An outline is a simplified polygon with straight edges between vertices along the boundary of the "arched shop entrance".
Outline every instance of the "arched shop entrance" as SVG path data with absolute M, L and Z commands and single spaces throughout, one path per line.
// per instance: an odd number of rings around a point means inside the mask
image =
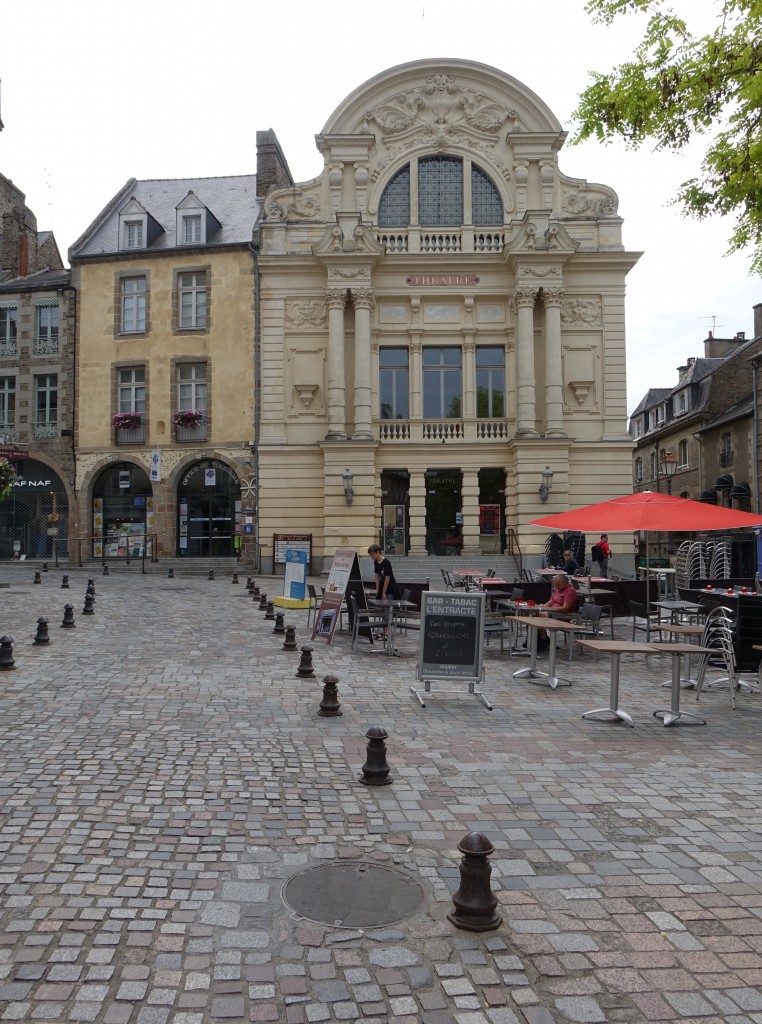
M 17 478 L 7 499 L 0 503 L 0 559 L 38 559 L 68 558 L 68 528 L 69 508 L 65 487 L 59 476 L 48 465 L 31 458 L 13 459 Z
M 153 532 L 153 503 L 151 482 L 144 469 L 133 463 L 121 462 L 110 466 L 102 472 L 96 481 L 93 491 L 92 525 L 93 529 L 93 557 L 140 557 L 144 554 L 151 555 L 151 539 Z
M 193 464 L 183 475 L 178 486 L 178 555 L 190 557 L 224 557 L 237 555 L 240 540 L 241 518 L 241 488 L 239 478 L 229 466 L 218 460 L 205 459 Z

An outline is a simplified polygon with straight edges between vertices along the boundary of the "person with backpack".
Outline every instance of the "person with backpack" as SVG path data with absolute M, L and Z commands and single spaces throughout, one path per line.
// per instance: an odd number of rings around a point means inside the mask
M 591 554 L 592 560 L 598 564 L 600 577 L 604 578 L 608 578 L 608 565 L 611 554 L 611 550 L 608 541 L 608 535 L 602 533 L 599 542 L 592 547 Z

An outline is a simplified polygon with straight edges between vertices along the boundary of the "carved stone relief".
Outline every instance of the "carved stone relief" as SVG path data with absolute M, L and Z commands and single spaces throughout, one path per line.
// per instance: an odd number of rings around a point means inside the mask
M 382 323 L 405 323 L 407 320 L 407 310 L 405 305 L 395 305 L 387 303 L 382 303 L 379 308 L 379 321 Z
M 561 317 L 562 323 L 566 328 L 585 328 L 602 326 L 602 306 L 600 298 L 595 296 L 576 296 L 565 299 L 562 305 Z
M 592 412 L 597 410 L 596 375 L 597 350 L 593 344 L 574 346 L 565 346 L 563 350 L 563 361 L 564 379 L 567 383 L 566 402 L 567 408 Z
M 604 186 L 577 188 L 564 188 L 562 192 L 562 208 L 564 212 L 573 216 L 616 216 L 618 208 L 618 201 L 615 194 Z
M 325 302 L 320 300 L 302 299 L 288 299 L 285 305 L 285 324 L 287 328 L 294 330 L 324 328 L 327 322 Z
M 489 304 L 483 303 L 477 305 L 477 321 L 485 323 L 503 322 L 505 319 L 505 306 L 501 303 Z
M 426 303 L 424 309 L 424 314 L 426 322 L 434 323 L 453 322 L 458 322 L 460 318 L 460 312 L 458 304 L 440 304 Z
M 324 352 L 321 347 L 309 346 L 291 347 L 288 352 L 287 365 L 288 379 L 290 383 L 290 415 L 322 415 L 324 408 L 323 388 L 324 370 Z

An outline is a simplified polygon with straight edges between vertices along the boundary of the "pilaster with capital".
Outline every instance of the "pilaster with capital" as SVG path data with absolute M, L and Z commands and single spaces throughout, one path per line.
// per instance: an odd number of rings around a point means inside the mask
M 464 470 L 462 479 L 461 498 L 461 504 L 463 520 L 462 529 L 462 537 L 463 545 L 461 555 L 475 557 L 480 556 L 479 528 L 479 492 L 478 471 Z
M 516 287 L 514 297 L 517 313 L 516 343 L 517 417 L 517 436 L 537 436 L 534 342 L 534 307 L 539 289 L 535 287 Z
M 411 419 L 418 420 L 422 419 L 422 354 L 421 335 L 417 332 L 411 332 L 409 348 L 410 372 L 410 413 Z
M 328 356 L 327 365 L 328 377 L 327 400 L 328 432 L 326 436 L 328 440 L 346 440 L 345 377 L 344 350 L 345 334 L 344 316 L 347 297 L 347 289 L 327 289 L 326 296 L 328 311 Z
M 428 554 L 426 546 L 426 483 L 424 471 L 410 472 L 409 482 L 409 548 L 408 555 L 413 556 L 424 556 Z
M 371 369 L 371 316 L 374 305 L 374 297 L 372 289 L 368 288 L 352 289 L 352 295 L 355 313 L 354 422 L 354 439 L 372 439 L 372 411 L 371 402 L 372 392 Z
M 545 436 L 564 436 L 563 403 L 563 379 L 561 341 L 561 308 L 565 290 L 559 287 L 543 288 L 542 296 L 545 313 L 544 349 L 545 353 Z

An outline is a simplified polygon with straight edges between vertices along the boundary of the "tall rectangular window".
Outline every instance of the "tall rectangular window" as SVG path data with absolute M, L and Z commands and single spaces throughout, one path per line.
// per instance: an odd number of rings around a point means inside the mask
M 689 463 L 688 446 L 688 441 L 684 439 L 679 442 L 678 449 L 678 465 L 681 467 L 687 467 Z
M 448 418 L 459 418 L 462 414 L 462 388 L 461 351 L 459 347 L 424 347 L 423 352 L 423 381 L 424 403 L 423 414 L 425 418 L 437 419 Z
M 476 351 L 477 418 L 492 417 L 501 418 L 505 416 L 504 392 L 505 385 L 504 348 L 496 347 L 477 346 Z
M 146 294 L 147 282 L 145 276 L 123 278 L 121 282 L 121 333 L 140 333 L 146 331 Z
M 125 236 L 125 243 L 127 248 L 143 248 L 143 223 L 141 219 L 136 221 L 127 221 L 124 226 Z
M 188 272 L 179 274 L 179 290 L 180 328 L 202 328 L 206 326 L 207 291 L 206 286 L 206 272 Z
M 38 353 L 52 353 L 58 351 L 59 337 L 59 309 L 57 305 L 46 305 L 36 307 L 36 316 L 34 350 Z
M 380 419 L 407 419 L 409 415 L 409 382 L 408 349 L 384 347 L 379 349 L 379 369 Z
M 207 410 L 207 367 L 205 363 L 196 364 L 179 364 L 178 369 L 178 410 L 186 410 L 199 411 L 205 414 Z
M 57 423 L 58 387 L 58 374 L 43 374 L 35 376 L 34 380 L 35 392 L 35 426 L 50 426 L 54 427 Z
M 11 347 L 15 350 L 15 346 L 17 335 L 17 311 L 16 307 L 5 307 L 0 309 L 0 345 Z
M 4 431 L 13 429 L 15 425 L 15 377 L 11 376 L 0 377 L 0 430 Z
M 182 219 L 182 224 L 183 228 L 182 235 L 182 240 L 184 244 L 200 243 L 202 240 L 202 221 L 200 213 L 192 215 L 184 215 Z
M 146 407 L 145 366 L 136 367 L 120 368 L 118 372 L 118 413 L 137 413 L 144 414 Z

